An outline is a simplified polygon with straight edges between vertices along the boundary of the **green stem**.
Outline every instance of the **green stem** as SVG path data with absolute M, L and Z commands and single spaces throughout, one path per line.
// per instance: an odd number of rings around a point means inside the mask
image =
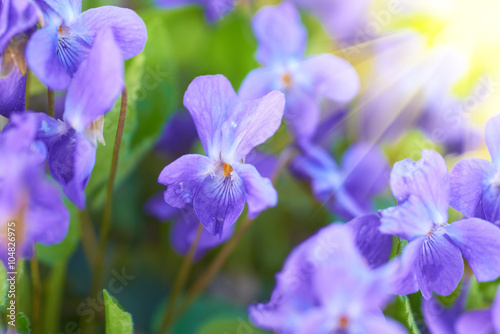
M 39 265 L 36 252 L 30 262 L 31 275 L 32 281 L 33 294 L 32 299 L 33 297 L 32 312 L 32 333 L 35 334 L 41 333 L 40 328 L 40 321 L 41 299 L 41 282 L 39 270 Z
M 63 260 L 52 267 L 50 275 L 48 278 L 47 283 L 46 297 L 44 301 L 44 315 L 42 319 L 43 323 L 43 333 L 58 333 L 61 314 L 64 286 L 67 264 L 67 260 Z
M 48 115 L 52 117 L 56 116 L 55 115 L 55 102 L 54 91 L 49 89 L 48 90 Z
M 29 108 L 29 102 L 30 98 L 29 89 L 31 82 L 31 77 L 29 69 L 26 73 L 26 82 L 25 99 L 25 110 L 28 110 Z
M 185 256 L 178 275 L 175 281 L 174 286 L 170 294 L 167 305 L 165 314 L 158 333 L 164 333 L 168 329 L 172 322 L 173 318 L 175 314 L 175 308 L 176 302 L 179 296 L 183 290 L 191 269 L 194 256 L 202 232 L 204 228 L 201 222 L 198 227 L 197 233 L 194 241 L 191 245 L 187 255 Z
M 104 281 L 104 261 L 106 248 L 111 228 L 112 216 L 112 201 L 114 184 L 118 163 L 120 147 L 125 123 L 127 108 L 127 91 L 125 87 L 122 94 L 120 112 L 114 145 L 109 177 L 108 180 L 106 190 L 106 199 L 102 219 L 100 232 L 99 245 L 95 258 L 93 274 L 93 282 L 91 286 L 91 296 L 97 295 Z
M 97 248 L 97 238 L 95 234 L 87 207 L 79 213 L 80 217 L 79 221 L 80 223 L 80 231 L 82 246 L 90 268 L 93 270 L 94 268 L 95 251 Z

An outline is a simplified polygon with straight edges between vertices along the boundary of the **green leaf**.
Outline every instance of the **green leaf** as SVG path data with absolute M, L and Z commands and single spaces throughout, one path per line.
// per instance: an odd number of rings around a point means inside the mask
M 30 323 L 29 319 L 28 318 L 23 312 L 19 312 L 16 317 L 16 327 L 17 333 L 25 333 L 27 334 L 31 332 Z
M 65 238 L 61 243 L 53 245 L 48 245 L 36 244 L 36 250 L 38 259 L 42 262 L 53 265 L 60 262 L 68 259 L 73 254 L 77 247 L 80 239 L 80 212 L 76 206 L 72 202 L 65 198 L 65 202 L 70 214 L 70 222 L 68 232 Z
M 3 312 L 5 310 L 7 303 L 7 293 L 8 289 L 7 274 L 4 264 L 0 260 L 0 310 Z
M 197 334 L 231 334 L 248 333 L 259 334 L 270 333 L 260 329 L 256 327 L 246 318 L 241 317 L 235 318 L 227 318 L 221 317 L 209 321 L 202 325 L 199 331 L 197 331 Z
M 121 143 L 119 160 L 115 188 L 130 174 L 156 142 L 170 113 L 174 110 L 176 104 L 177 88 L 175 78 L 177 77 L 171 58 L 171 44 L 162 21 L 158 18 L 153 18 L 146 22 L 149 37 L 143 52 L 125 63 L 125 78 L 128 95 L 127 114 Z M 121 103 L 119 98 L 113 109 L 105 115 L 105 119 L 103 133 L 106 144 L 98 147 L 97 152 L 96 163 L 86 190 L 88 202 L 91 208 L 99 207 L 104 202 L 105 186 L 109 176 L 112 156 Z
M 115 298 L 111 297 L 105 289 L 103 292 L 105 308 L 106 334 L 133 334 L 133 325 L 132 318 L 131 314 L 124 311 L 118 303 Z

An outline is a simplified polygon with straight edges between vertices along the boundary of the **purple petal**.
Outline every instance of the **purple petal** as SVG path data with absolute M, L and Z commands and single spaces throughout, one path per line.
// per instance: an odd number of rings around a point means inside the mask
M 166 166 L 160 174 L 158 180 L 158 182 L 168 187 L 164 194 L 164 198 L 168 205 L 178 208 L 182 208 L 187 204 L 192 203 L 194 197 L 206 176 L 208 175 L 213 168 L 213 162 L 207 157 L 200 155 L 193 154 L 183 156 Z
M 458 285 L 462 277 L 464 269 L 462 255 L 459 249 L 447 236 L 448 235 L 439 229 L 428 236 L 423 242 L 418 259 L 416 271 L 417 280 L 424 299 L 428 299 L 432 297 L 432 291 L 439 295 L 446 296 L 452 293 Z
M 485 135 L 486 143 L 492 159 L 493 163 L 497 169 L 500 167 L 500 137 L 499 133 L 500 127 L 500 114 L 489 119 L 486 125 Z
M 209 0 L 205 2 L 206 12 L 205 11 L 206 17 L 208 22 L 213 23 L 228 13 L 234 8 L 235 0 Z
M 349 63 L 343 59 L 329 54 L 314 56 L 310 57 L 299 63 L 299 70 L 305 75 L 309 76 L 308 87 L 312 88 L 314 96 L 327 98 L 334 101 L 344 103 L 351 101 L 358 93 L 360 84 L 358 75 L 354 68 Z
M 234 108 L 239 104 L 239 100 L 230 83 L 223 75 L 215 75 L 213 76 L 203 76 L 195 78 L 191 83 L 185 93 L 184 98 L 184 105 L 189 111 L 194 121 L 197 131 L 206 153 L 211 159 L 218 159 L 222 150 L 221 135 L 222 126 L 229 117 Z
M 71 76 L 60 61 L 57 53 L 58 45 L 58 27 L 52 26 L 48 26 L 48 27 L 38 30 L 33 34 L 28 42 L 26 52 L 26 59 L 29 67 L 38 78 L 43 83 L 53 90 L 62 90 L 67 88 L 71 80 Z
M 278 195 L 272 184 L 271 180 L 267 178 L 263 178 L 259 173 L 255 167 L 249 164 L 235 164 L 234 168 L 243 182 L 243 184 L 247 198 L 248 208 L 248 218 L 256 218 L 260 212 L 270 207 L 276 206 L 278 199 Z
M 25 107 L 26 76 L 22 76 L 16 66 L 11 73 L 5 78 L 0 78 L 0 115 L 8 118 L 12 112 L 24 111 Z
M 111 110 L 117 97 L 120 95 L 124 86 L 124 71 L 121 59 L 120 51 L 114 41 L 113 36 L 110 30 L 106 29 L 98 35 L 87 59 L 83 61 L 75 75 L 68 89 L 65 106 L 64 120 L 68 122 L 77 132 L 83 133 L 88 126 L 100 116 Z
M 427 326 L 432 334 L 455 334 L 454 326 L 456 320 L 463 310 L 459 309 L 455 307 L 450 308 L 446 308 L 440 304 L 439 300 L 433 297 L 428 300 L 422 298 L 422 310 L 424 317 L 426 326 Z
M 394 320 L 389 318 L 385 318 L 375 317 L 374 316 L 363 319 L 363 326 L 367 333 L 374 334 L 407 334 L 407 331 L 404 326 Z
M 296 8 L 292 5 L 287 3 L 283 3 L 278 6 L 266 6 L 259 10 L 252 20 L 252 26 L 258 41 L 258 49 L 256 55 L 257 60 L 263 65 L 278 64 L 283 64 L 292 59 L 298 59 L 302 58 L 305 50 L 307 39 L 307 32 L 300 19 L 300 14 Z
M 494 179 L 490 179 L 488 183 L 489 183 L 484 189 L 481 200 L 482 208 L 482 212 L 478 212 L 484 214 L 485 219 L 495 224 L 500 224 L 500 196 L 499 187 L 497 184 L 496 176 Z
M 153 216 L 157 219 L 161 221 L 166 221 L 175 218 L 180 212 L 178 208 L 175 208 L 166 203 L 164 197 L 163 193 L 159 193 L 149 198 L 144 205 L 144 209 L 146 213 Z
M 155 149 L 160 152 L 170 155 L 176 158 L 184 154 L 188 154 L 193 145 L 198 138 L 192 117 L 186 112 L 181 112 L 179 111 L 174 114 L 167 123 L 160 138 L 157 143 Z
M 459 248 L 468 262 L 478 281 L 481 282 L 494 280 L 500 276 L 500 229 L 492 224 L 481 219 L 474 218 L 457 221 L 445 227 L 448 235 Z
M 83 12 L 79 18 L 69 26 L 79 34 L 84 37 L 86 41 L 92 44 L 99 34 L 104 30 L 111 28 L 115 42 L 121 51 L 121 57 L 116 57 L 115 53 L 105 56 L 113 61 L 125 60 L 134 57 L 142 51 L 145 45 L 147 38 L 147 33 L 145 24 L 141 18 L 132 10 L 113 6 L 101 6 L 103 7 L 93 8 Z
M 231 172 L 229 176 L 226 177 L 221 163 L 217 163 L 215 169 L 204 179 L 194 197 L 193 206 L 200 221 L 210 233 L 214 235 L 218 234 L 222 238 L 223 232 L 234 224 L 242 212 L 245 205 L 246 197 L 243 181 L 235 171 Z
M 277 69 L 271 68 L 257 68 L 248 73 L 240 87 L 238 94 L 242 101 L 246 101 L 256 99 L 261 97 L 267 94 L 277 87 L 279 86 L 278 80 L 280 80 L 280 76 L 282 72 L 281 68 Z
M 292 92 L 287 92 L 286 99 L 285 119 L 287 123 L 287 125 L 295 140 L 301 142 L 310 140 L 314 135 L 318 126 L 320 118 L 320 108 L 317 99 L 298 89 L 296 89 Z
M 64 21 L 67 24 L 73 21 L 80 15 L 82 8 L 82 0 L 43 0 L 46 4 L 50 6 Z
M 358 248 L 372 268 L 376 268 L 388 262 L 392 249 L 392 236 L 383 234 L 379 232 L 380 218 L 375 215 L 366 215 L 364 216 L 358 217 L 350 221 L 346 224 L 352 231 L 355 236 L 355 241 Z
M 500 286 L 497 290 L 495 299 L 494 300 L 492 305 L 491 306 L 491 312 L 493 321 L 493 325 L 496 332 L 496 333 L 500 333 Z
M 417 292 L 419 288 L 416 276 L 416 270 L 415 270 L 418 260 L 419 254 L 422 248 L 423 243 L 425 239 L 423 236 L 408 243 L 404 249 L 400 258 L 398 258 L 399 264 L 399 270 L 397 270 L 391 279 L 392 294 L 405 295 Z
M 492 315 L 490 310 L 474 310 L 476 311 L 465 312 L 462 316 L 458 318 L 455 328 L 457 334 L 491 334 L 494 330 L 492 320 Z
M 276 172 L 279 165 L 279 158 L 274 155 L 266 153 L 257 149 L 253 149 L 247 156 L 245 159 L 246 164 L 254 165 L 260 175 L 265 178 L 272 179 Z
M 393 195 L 400 202 L 406 201 L 411 195 L 418 196 L 422 202 L 426 207 L 430 217 L 435 224 L 440 225 L 447 222 L 449 198 L 449 179 L 447 166 L 442 156 L 438 153 L 432 150 L 423 150 L 421 159 L 416 162 L 410 159 L 406 159 L 395 163 L 391 173 L 390 182 Z
M 27 31 L 35 26 L 38 19 L 36 6 L 31 1 L 25 0 L 3 0 L 0 4 L 0 54 L 2 54 L 9 41 L 16 35 Z
M 483 192 L 486 188 L 489 180 L 495 173 L 495 169 L 490 161 L 479 159 L 466 159 L 460 161 L 455 165 L 450 173 L 450 205 L 467 217 L 478 217 L 482 218 L 483 214 L 484 202 L 481 206 L 483 197 Z

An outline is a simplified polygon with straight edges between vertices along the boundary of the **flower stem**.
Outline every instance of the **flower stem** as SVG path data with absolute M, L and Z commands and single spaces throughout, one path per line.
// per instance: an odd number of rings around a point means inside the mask
M 25 110 L 28 110 L 29 108 L 29 102 L 30 98 L 29 91 L 30 84 L 31 84 L 30 72 L 29 69 L 26 73 L 26 82 L 25 99 Z
M 108 180 L 106 190 L 106 199 L 102 219 L 100 233 L 99 243 L 94 262 L 93 277 L 93 282 L 91 286 L 91 296 L 96 296 L 102 286 L 104 278 L 104 262 L 106 248 L 111 228 L 112 210 L 112 200 L 114 183 L 118 164 L 120 146 L 124 129 L 127 109 L 127 91 L 125 87 L 122 94 L 120 112 L 114 145 L 109 177 Z
M 176 279 L 171 293 L 169 297 L 166 309 L 165 315 L 162 322 L 158 333 L 164 333 L 168 329 L 172 322 L 173 318 L 175 314 L 175 308 L 176 302 L 179 296 L 183 290 L 191 269 L 194 256 L 196 250 L 198 245 L 201 234 L 204 228 L 201 222 L 198 227 L 197 233 L 194 241 L 191 245 L 189 250 L 182 263 L 181 268 L 178 274 Z
M 87 207 L 85 209 L 79 212 L 80 231 L 81 237 L 82 247 L 84 252 L 90 268 L 94 268 L 95 251 L 97 248 L 97 239 L 90 217 Z
M 33 296 L 32 321 L 32 333 L 35 334 L 41 333 L 40 330 L 40 321 L 41 299 L 41 282 L 39 270 L 39 265 L 37 257 L 36 252 L 35 252 L 30 262 L 31 275 L 32 281 Z
M 48 115 L 52 117 L 56 116 L 55 115 L 55 104 L 54 91 L 49 89 L 48 90 Z

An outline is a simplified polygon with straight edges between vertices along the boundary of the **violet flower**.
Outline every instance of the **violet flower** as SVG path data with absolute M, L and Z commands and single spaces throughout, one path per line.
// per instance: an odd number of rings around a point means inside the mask
M 284 106 L 284 97 L 282 93 L 274 91 L 259 99 L 242 103 L 227 79 L 222 75 L 198 77 L 192 81 L 184 96 L 184 104 L 190 112 L 207 156 L 192 154 L 183 156 L 170 164 L 160 174 L 158 181 L 167 186 L 164 196 L 166 202 L 173 207 L 182 208 L 188 204 L 192 205 L 201 222 L 210 233 L 222 235 L 223 231 L 234 223 L 241 213 L 247 201 L 250 218 L 256 217 L 262 210 L 277 204 L 277 194 L 269 179 L 262 178 L 254 166 L 242 162 L 251 149 L 265 142 L 280 127 Z
M 355 245 L 354 235 L 349 227 L 337 224 L 333 224 L 322 229 L 294 249 L 287 259 L 281 272 L 276 275 L 276 285 L 269 303 L 250 306 L 249 311 L 252 322 L 261 328 L 279 333 L 293 334 L 368 333 L 406 333 L 405 328 L 393 320 L 384 318 L 381 310 L 390 300 L 388 276 L 393 272 L 391 266 L 384 266 L 375 270 L 371 269 Z
M 239 91 L 240 97 L 244 100 L 254 99 L 274 90 L 282 91 L 286 96 L 285 118 L 291 132 L 299 141 L 311 139 L 315 132 L 320 119 L 320 99 L 326 99 L 341 103 L 349 102 L 354 98 L 359 89 L 359 78 L 353 67 L 346 61 L 330 54 L 325 54 L 304 58 L 307 40 L 307 32 L 300 19 L 300 15 L 294 6 L 288 3 L 283 3 L 278 6 L 268 6 L 259 10 L 252 20 L 252 26 L 258 41 L 258 46 L 256 58 L 265 67 L 256 69 L 250 72 L 242 84 Z
M 187 112 L 181 111 L 176 111 L 167 122 L 164 128 L 161 136 L 156 143 L 155 150 L 164 155 L 176 158 L 188 153 L 198 138 L 193 120 Z
M 66 89 L 83 61 L 87 58 L 98 33 L 105 29 L 111 29 L 115 40 L 121 52 L 119 56 L 114 55 L 101 54 L 100 57 L 117 57 L 112 60 L 119 63 L 140 53 L 144 47 L 147 37 L 146 27 L 141 18 L 133 11 L 129 9 L 110 6 L 106 6 L 90 9 L 81 14 L 81 0 L 68 1 L 58 0 L 36 0 L 45 16 L 46 26 L 36 31 L 30 39 L 27 46 L 26 56 L 29 67 L 42 82 L 51 89 L 56 90 Z M 92 71 L 92 67 L 86 70 Z
M 44 176 L 44 165 L 46 153 L 45 146 L 35 139 L 38 124 L 24 114 L 13 114 L 8 125 L 0 135 L 0 192 L 0 221 L 2 225 L 2 232 L 0 236 L 0 246 L 2 250 L 1 260 L 5 261 L 7 254 L 7 230 L 9 222 L 15 222 L 16 240 L 18 257 L 30 258 L 34 249 L 34 244 L 38 242 L 47 245 L 55 244 L 61 242 L 66 235 L 69 227 L 69 214 L 61 199 L 60 193 L 56 186 Z
M 197 5 L 201 6 L 205 8 L 205 15 L 208 22 L 213 23 L 215 22 L 231 11 L 234 7 L 235 0 L 155 0 L 156 4 L 161 7 L 166 8 L 174 8 L 184 6 L 193 5 Z
M 491 156 L 492 162 L 482 159 L 465 159 L 458 162 L 453 168 L 450 174 L 451 191 L 450 198 L 450 205 L 457 210 L 469 218 L 474 217 L 483 218 L 498 225 L 500 218 L 500 178 L 500 136 L 498 135 L 500 127 L 500 116 L 497 115 L 489 120 L 486 125 L 486 130 L 485 134 L 487 146 Z
M 397 162 L 392 169 L 390 182 L 392 192 L 399 205 L 380 211 L 382 217 L 380 230 L 384 233 L 393 234 L 409 241 L 403 252 L 401 259 L 401 271 L 394 283 L 394 292 L 398 294 L 408 294 L 421 290 L 423 297 L 429 299 L 433 292 L 439 295 L 449 295 L 454 291 L 462 277 L 464 269 L 463 257 L 467 260 L 477 280 L 481 282 L 494 280 L 500 276 L 500 229 L 488 222 L 477 218 L 459 220 L 448 225 L 448 209 L 450 197 L 450 188 L 448 170 L 444 159 L 434 150 L 422 150 L 422 159 L 416 162 L 410 159 Z
M 24 55 L 26 43 L 30 34 L 35 27 L 38 19 L 38 9 L 33 3 L 27 0 L 0 0 L 0 115 L 7 117 L 13 112 L 22 111 L 25 109 L 25 101 L 26 79 L 27 67 Z
M 301 152 L 292 160 L 291 169 L 296 176 L 309 180 L 314 196 L 325 205 L 328 209 L 346 219 L 351 219 L 358 216 L 375 212 L 372 201 L 373 197 L 383 192 L 388 186 L 387 178 L 389 171 L 389 166 L 386 158 L 379 148 L 370 143 L 356 143 L 347 149 L 339 166 L 325 149 L 310 143 L 301 143 Z

